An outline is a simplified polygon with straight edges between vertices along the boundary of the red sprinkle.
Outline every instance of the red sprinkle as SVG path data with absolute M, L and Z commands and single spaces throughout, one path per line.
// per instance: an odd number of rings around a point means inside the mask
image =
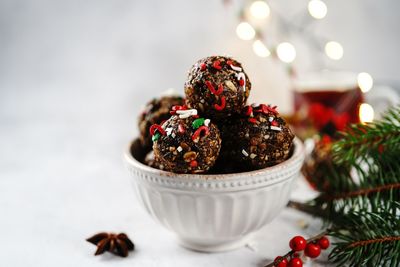
M 276 110 L 277 108 L 277 106 L 272 106 L 274 107 L 266 106 L 268 107 L 270 112 L 272 112 L 276 114 L 278 114 L 278 111 Z
M 185 110 L 187 109 L 186 105 L 181 106 L 179 105 L 174 105 L 176 106 L 172 106 L 170 113 L 171 115 L 175 115 L 176 113 L 176 111 L 181 110 Z
M 244 81 L 245 80 L 241 79 L 239 81 L 240 86 L 244 86 Z
M 246 108 L 245 113 L 246 116 L 250 116 L 252 114 L 253 110 L 251 106 L 250 105 L 245 107 Z
M 221 61 L 217 60 L 213 62 L 213 68 L 218 69 L 216 70 L 221 70 L 222 67 L 220 66 L 220 62 Z
M 248 121 L 251 123 L 256 124 L 257 123 L 257 119 L 255 118 L 248 118 Z
M 204 63 L 202 63 L 201 66 L 200 66 L 202 71 L 206 69 L 206 64 Z
M 149 130 L 151 135 L 154 135 L 156 130 L 162 135 L 166 135 L 166 133 L 164 129 L 159 125 L 157 124 L 153 124 L 150 128 Z
M 194 168 L 198 166 L 198 162 L 196 160 L 192 160 L 190 163 L 190 167 Z
M 205 136 L 206 135 L 210 134 L 209 133 L 209 128 L 203 125 L 204 126 L 201 126 L 196 130 L 192 136 L 192 140 L 196 142 L 196 141 L 200 136 L 203 131 Z
M 272 127 L 273 126 L 278 126 L 278 122 L 274 120 L 271 122 Z
M 222 84 L 221 83 L 218 87 L 218 90 L 215 90 L 215 88 L 210 81 L 205 81 L 206 85 L 211 92 L 211 93 L 215 95 L 219 95 L 223 92 L 223 88 L 224 89 Z
M 185 129 L 183 125 L 181 124 L 179 124 L 178 127 L 178 132 L 182 134 L 185 133 Z
M 225 96 L 222 96 L 221 99 L 221 103 L 219 104 L 214 104 L 214 108 L 219 111 L 223 110 L 225 108 L 226 104 L 226 100 Z
M 199 115 L 192 115 L 191 117 L 195 119 L 199 118 Z
M 255 111 L 257 112 L 261 112 L 265 114 L 273 113 L 273 114 L 277 115 L 278 113 L 277 109 L 276 111 L 277 106 L 274 106 L 272 107 L 268 105 L 262 104 L 258 107 L 261 108 Z
M 229 65 L 233 65 L 233 61 L 232 60 L 228 60 L 227 63 Z

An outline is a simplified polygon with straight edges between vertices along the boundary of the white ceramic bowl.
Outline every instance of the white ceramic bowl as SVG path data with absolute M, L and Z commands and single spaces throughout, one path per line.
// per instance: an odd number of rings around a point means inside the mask
M 231 174 L 217 174 L 213 175 L 197 174 L 177 174 L 152 168 L 140 162 L 144 156 L 138 141 L 133 141 L 125 152 L 124 157 L 135 190 L 140 201 L 150 215 L 161 224 L 175 233 L 183 246 L 194 250 L 212 252 L 222 251 L 234 249 L 246 244 L 255 232 L 275 218 L 288 202 L 293 182 L 298 175 L 304 159 L 303 143 L 296 138 L 294 142 L 294 151 L 289 159 L 277 165 L 256 171 Z

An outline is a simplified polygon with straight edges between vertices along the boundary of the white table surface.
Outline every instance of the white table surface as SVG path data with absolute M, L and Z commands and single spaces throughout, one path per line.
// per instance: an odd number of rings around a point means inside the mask
M 248 247 L 225 253 L 209 254 L 193 252 L 180 247 L 176 242 L 173 235 L 154 222 L 139 205 L 131 188 L 128 174 L 123 165 L 122 152 L 129 141 L 136 133 L 135 121 L 139 106 L 130 104 L 145 100 L 131 90 L 121 91 L 116 95 L 112 90 L 82 90 L 65 88 L 56 90 L 51 87 L 43 87 L 39 90 L 10 90 L 1 92 L 0 139 L 0 228 L 0 266 L 198 266 L 239 266 L 243 267 L 262 266 L 263 262 L 287 251 L 287 243 L 293 235 L 318 233 L 318 228 L 304 231 L 299 226 L 299 219 L 312 220 L 298 211 L 286 209 L 270 224 L 260 234 Z M 84 239 L 99 231 L 125 232 L 133 239 L 138 249 L 127 258 L 120 258 L 108 254 L 94 258 L 95 247 Z M 298 197 L 309 197 L 311 192 L 300 178 L 293 194 Z
M 287 251 L 289 238 L 297 234 L 315 234 L 319 228 L 304 231 L 298 225 L 300 219 L 311 221 L 306 215 L 287 209 L 265 228 L 250 246 L 231 252 L 215 254 L 196 253 L 182 248 L 175 242 L 173 235 L 154 223 L 138 205 L 122 162 L 122 150 L 136 134 L 135 120 L 142 103 L 169 87 L 182 88 L 187 69 L 200 57 L 213 54 L 231 54 L 241 59 L 252 79 L 254 97 L 265 94 L 266 100 L 279 106 L 280 110 L 288 110 L 291 104 L 280 88 L 285 69 L 274 61 L 257 57 L 251 49 L 251 42 L 244 42 L 235 36 L 237 17 L 234 9 L 228 9 L 219 1 L 185 1 L 177 0 L 156 2 L 115 0 L 65 1 L 38 0 L 34 1 L 2 0 L 0 4 L 0 227 L 0 267 L 95 266 L 178 266 L 216 266 L 243 267 L 262 266 L 263 262 Z M 345 58 L 332 67 L 370 72 L 380 79 L 398 77 L 396 53 L 398 45 L 398 36 L 394 34 L 399 16 L 394 6 L 366 0 L 338 3 L 330 7 L 330 12 L 320 30 L 344 42 L 348 49 Z M 108 255 L 93 257 L 95 247 L 87 242 L 86 238 L 99 231 L 126 232 L 135 242 L 137 250 L 125 259 Z M 295 6 L 303 8 L 307 1 L 280 1 L 282 10 L 295 11 Z M 311 193 L 300 179 L 299 186 L 295 186 L 294 197 L 307 198 Z M 366 18 L 375 17 L 354 23 L 354 17 Z M 365 58 L 369 51 L 380 51 Z M 302 57 L 309 63 L 306 54 Z

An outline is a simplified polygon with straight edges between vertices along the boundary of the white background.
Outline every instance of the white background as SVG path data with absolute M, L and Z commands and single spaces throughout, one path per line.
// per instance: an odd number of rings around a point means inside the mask
M 239 40 L 235 35 L 237 2 L 227 8 L 219 1 L 132 1 L 124 0 L 102 1 L 0 0 L 0 230 L 0 266 L 244 266 L 260 266 L 261 262 L 286 251 L 289 238 L 300 231 L 296 221 L 304 215 L 287 210 L 265 229 L 254 247 L 257 251 L 244 248 L 235 252 L 209 255 L 187 251 L 177 245 L 172 235 L 154 223 L 136 203 L 121 157 L 123 149 L 136 134 L 136 116 L 144 102 L 171 86 L 181 92 L 187 70 L 198 58 L 212 54 L 231 54 L 243 62 L 253 83 L 253 98 L 262 97 L 264 101 L 278 104 L 284 112 L 291 107 L 289 85 L 283 66 L 270 59 L 260 59 L 251 51 L 251 43 Z M 314 25 L 316 31 L 342 43 L 345 50 L 344 58 L 338 62 L 329 62 L 330 67 L 357 71 L 368 71 L 377 80 L 398 82 L 400 57 L 398 52 L 400 19 L 398 12 L 400 5 L 398 1 L 346 0 L 334 1 L 327 1 L 329 10 L 326 19 Z M 127 259 L 112 257 L 92 257 L 95 247 L 83 240 L 87 237 L 101 230 L 127 232 L 137 245 L 137 251 Z M 306 7 L 306 1 L 271 0 L 271 6 L 289 14 Z M 305 50 L 296 64 L 301 67 L 313 53 Z M 297 193 L 304 196 L 306 189 Z

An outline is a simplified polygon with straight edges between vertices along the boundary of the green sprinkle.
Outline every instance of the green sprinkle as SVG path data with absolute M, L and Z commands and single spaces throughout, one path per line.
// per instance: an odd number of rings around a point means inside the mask
M 161 134 L 158 132 L 157 132 L 152 136 L 152 140 L 153 142 L 158 140 L 160 138 Z
M 197 129 L 204 124 L 205 119 L 203 118 L 199 118 L 195 120 L 192 122 L 192 125 L 193 129 Z

